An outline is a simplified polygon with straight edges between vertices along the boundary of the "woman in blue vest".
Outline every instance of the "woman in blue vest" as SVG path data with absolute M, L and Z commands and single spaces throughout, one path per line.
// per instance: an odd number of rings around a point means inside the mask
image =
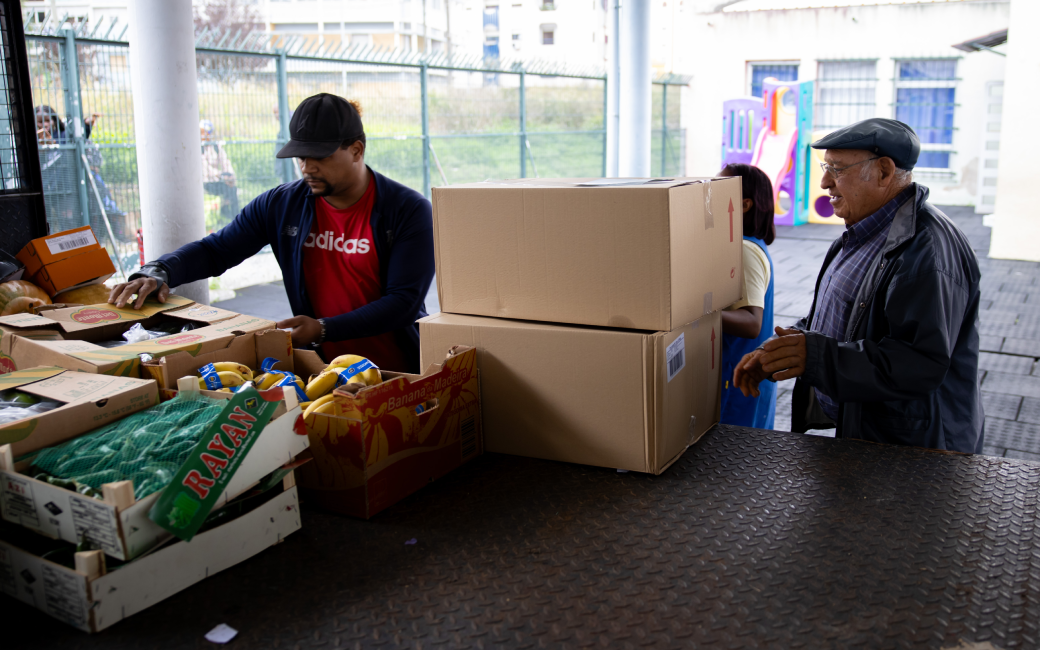
M 774 289 L 773 266 L 767 247 L 775 239 L 773 188 L 767 175 L 756 167 L 744 164 L 729 164 L 719 173 L 722 177 L 738 176 L 742 178 L 744 298 L 722 312 L 723 345 L 722 360 L 722 394 L 721 423 L 767 429 L 773 429 L 776 409 L 776 384 L 768 381 L 760 383 L 760 397 L 745 397 L 732 381 L 734 368 L 744 355 L 758 347 L 773 334 L 773 307 Z

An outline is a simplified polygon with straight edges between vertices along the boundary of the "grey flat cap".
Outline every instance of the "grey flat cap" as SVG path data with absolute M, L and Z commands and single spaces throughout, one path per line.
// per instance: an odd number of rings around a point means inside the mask
M 909 170 L 913 169 L 920 155 L 920 142 L 918 137 L 910 126 L 897 120 L 884 118 L 871 118 L 834 131 L 810 145 L 815 149 L 856 149 L 870 151 L 877 155 L 892 158 L 898 168 Z

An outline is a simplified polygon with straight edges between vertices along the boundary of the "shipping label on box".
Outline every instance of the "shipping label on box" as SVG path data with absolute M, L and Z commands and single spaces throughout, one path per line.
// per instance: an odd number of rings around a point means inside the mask
M 665 332 L 738 301 L 743 292 L 741 182 L 739 178 L 718 179 L 583 179 L 532 179 L 457 185 L 433 189 L 433 206 L 438 287 L 442 310 L 453 313 Z
M 721 316 L 717 311 L 672 331 L 654 333 L 581 327 L 440 313 L 419 320 L 422 362 L 435 359 L 456 344 L 477 347 L 481 379 L 482 410 L 487 451 L 653 473 L 661 473 L 719 419 L 721 352 Z
M 463 347 L 445 351 L 450 357 L 443 355 L 420 376 L 385 372 L 382 384 L 355 391 L 338 389 L 335 398 L 340 416 L 316 414 L 309 430 L 313 461 L 299 469 L 300 485 L 308 496 L 324 508 L 355 516 L 368 518 L 483 452 L 479 390 L 475 350 Z M 324 367 L 313 353 L 297 351 L 296 370 L 302 376 L 318 372 Z

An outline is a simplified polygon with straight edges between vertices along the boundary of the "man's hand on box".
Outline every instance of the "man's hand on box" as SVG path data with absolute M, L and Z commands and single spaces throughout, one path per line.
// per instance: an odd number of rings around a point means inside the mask
M 776 381 L 780 381 L 801 376 L 805 372 L 807 352 L 805 334 L 798 330 L 775 327 L 777 337 L 766 341 L 762 347 L 765 353 L 759 359 L 762 369 L 767 375 L 771 375 Z
M 147 297 L 158 287 L 157 299 L 161 303 L 165 303 L 170 291 L 169 286 L 164 282 L 159 288 L 159 281 L 154 278 L 146 277 L 135 279 L 129 282 L 116 285 L 112 290 L 108 299 L 109 303 L 121 308 L 131 303 L 134 309 L 141 309 Z M 132 299 L 136 295 L 136 300 Z
M 291 336 L 294 347 L 304 347 L 318 341 L 321 337 L 322 328 L 320 323 L 316 319 L 306 316 L 296 316 L 279 322 L 275 326 L 280 329 L 291 329 Z

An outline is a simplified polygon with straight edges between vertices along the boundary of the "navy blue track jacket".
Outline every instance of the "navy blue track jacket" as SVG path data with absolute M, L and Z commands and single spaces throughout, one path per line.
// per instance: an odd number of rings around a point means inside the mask
M 419 193 L 368 168 L 377 194 L 371 217 L 371 226 L 380 265 L 382 297 L 356 310 L 326 319 L 326 341 L 338 341 L 373 336 L 392 330 L 409 367 L 391 370 L 419 373 L 419 335 L 416 320 L 426 316 L 424 300 L 433 279 L 435 270 L 431 203 Z M 272 189 L 256 197 L 226 226 L 219 231 L 161 257 L 157 261 L 168 273 L 171 287 L 220 275 L 270 244 L 280 266 L 293 314 L 315 317 L 306 289 L 303 272 L 303 244 L 311 230 L 315 217 L 315 198 L 310 189 L 301 179 Z

